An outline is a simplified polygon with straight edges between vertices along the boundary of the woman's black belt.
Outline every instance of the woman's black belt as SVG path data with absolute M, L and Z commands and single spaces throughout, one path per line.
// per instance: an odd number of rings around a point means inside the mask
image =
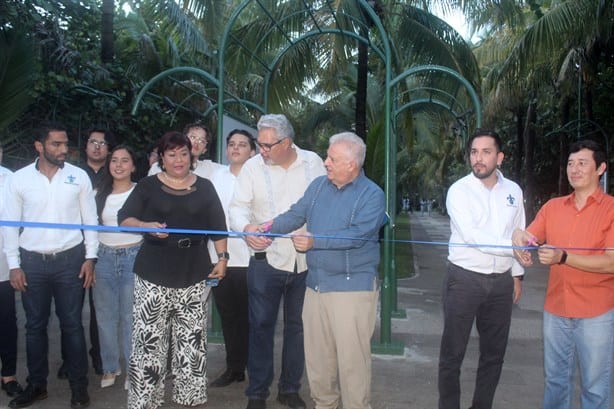
M 163 240 L 147 240 L 148 243 L 158 246 L 170 246 L 174 247 L 175 246 L 179 248 L 188 248 L 200 245 L 205 243 L 206 239 L 202 238 L 182 238 L 177 240 L 172 239 L 168 240 L 169 239 Z

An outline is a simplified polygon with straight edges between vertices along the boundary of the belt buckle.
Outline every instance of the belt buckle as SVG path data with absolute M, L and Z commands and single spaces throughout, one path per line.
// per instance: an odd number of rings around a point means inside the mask
M 177 243 L 178 248 L 187 248 L 191 247 L 191 239 L 189 238 L 185 238 L 178 240 Z

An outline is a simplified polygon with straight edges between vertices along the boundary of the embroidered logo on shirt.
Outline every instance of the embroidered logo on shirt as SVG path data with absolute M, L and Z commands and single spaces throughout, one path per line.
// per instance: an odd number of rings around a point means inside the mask
M 510 194 L 509 194 L 506 199 L 507 199 L 508 203 L 510 206 L 514 206 L 516 199 Z
M 67 176 L 66 179 L 65 183 L 68 184 L 75 184 L 76 177 L 71 174 L 72 175 Z

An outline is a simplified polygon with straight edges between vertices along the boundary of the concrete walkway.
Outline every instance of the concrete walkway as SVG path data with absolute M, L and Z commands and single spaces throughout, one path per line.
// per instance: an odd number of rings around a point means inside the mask
M 437 369 L 442 320 L 440 293 L 446 262 L 447 246 L 421 244 L 414 246 L 416 276 L 398 281 L 398 308 L 406 311 L 407 317 L 403 319 L 393 319 L 393 340 L 405 344 L 405 355 L 396 357 L 377 355 L 373 359 L 372 409 L 435 409 L 437 405 Z M 534 409 L 540 407 L 543 385 L 541 325 L 543 300 L 547 273 L 543 267 L 533 267 L 528 270 L 521 301 L 514 308 L 510 339 L 502 376 L 495 400 L 496 409 Z M 50 372 L 48 389 L 49 399 L 35 403 L 32 408 L 69 408 L 70 392 L 67 381 L 58 380 L 55 375 L 60 363 L 58 320 L 53 316 L 50 325 Z M 444 243 L 449 239 L 449 220 L 439 215 L 424 216 L 414 213 L 410 221 L 413 240 Z M 99 388 L 99 377 L 90 372 L 91 409 L 126 408 L 126 393 L 123 389 L 123 374 L 114 387 L 103 389 Z M 243 409 L 247 403 L 244 394 L 246 382 L 223 388 L 210 388 L 209 402 L 199 407 Z M 477 338 L 474 332 L 469 344 L 462 372 L 463 407 L 469 407 L 477 365 L 478 347 Z M 209 379 L 213 378 L 224 369 L 224 355 L 223 346 L 210 343 L 208 367 Z M 20 301 L 18 301 L 20 335 L 18 377 L 22 385 L 27 375 L 23 334 L 24 319 Z M 275 402 L 276 386 L 274 382 L 267 408 L 275 409 L 285 407 Z M 307 402 L 309 394 L 307 381 L 305 376 L 301 394 Z M 6 408 L 9 400 L 4 393 L 0 393 L 0 408 Z M 169 394 L 164 408 L 183 408 L 171 402 Z M 277 362 L 279 368 L 280 342 L 276 344 Z M 87 328 L 89 314 L 87 309 L 84 313 L 84 323 Z M 375 328 L 375 342 L 379 337 L 379 328 Z

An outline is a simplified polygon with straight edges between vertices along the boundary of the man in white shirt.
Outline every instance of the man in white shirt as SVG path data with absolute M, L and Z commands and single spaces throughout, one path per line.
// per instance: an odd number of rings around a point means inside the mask
M 270 114 L 261 116 L 257 126 L 258 130 L 257 144 L 260 149 L 260 154 L 247 161 L 241 170 L 229 209 L 231 229 L 250 233 L 244 237 L 253 253 L 248 267 L 249 347 L 248 367 L 249 383 L 246 393 L 248 400 L 248 409 L 264 409 L 274 374 L 273 365 L 274 334 L 280 301 L 283 296 L 284 314 L 284 342 L 277 400 L 290 408 L 305 408 L 305 403 L 299 395 L 300 382 L 304 369 L 304 355 L 303 332 L 301 315 L 305 291 L 305 279 L 307 268 L 305 254 L 296 252 L 291 238 L 278 238 L 272 242 L 268 237 L 253 235 L 258 231 L 258 225 L 273 218 L 286 210 L 301 197 L 312 180 L 325 173 L 322 159 L 315 153 L 301 149 L 293 143 L 294 131 L 288 119 L 283 115 Z M 304 232 L 304 226 L 297 231 Z
M 25 226 L 20 234 L 20 227 L 4 227 L 4 251 L 7 257 L 10 270 L 10 280 L 12 287 L 22 293 L 22 301 L 26 316 L 26 348 L 28 372 L 28 384 L 23 393 L 9 403 L 10 408 L 27 407 L 36 401 L 47 398 L 48 354 L 48 338 L 47 330 L 52 297 L 55 303 L 55 310 L 60 322 L 62 347 L 69 352 L 66 357 L 69 381 L 72 393 L 71 408 L 82 408 L 89 405 L 87 370 L 87 353 L 81 315 L 84 288 L 88 288 L 94 283 L 94 265 L 96 260 L 98 243 L 96 230 L 38 228 Z M 4 190 L 4 207 L 1 218 L 6 221 L 97 225 L 97 217 L 93 191 L 88 175 L 81 169 L 65 162 L 68 151 L 68 139 L 66 129 L 58 123 L 44 123 L 38 131 L 35 146 L 39 156 L 35 162 L 15 172 Z
M 474 320 L 480 336 L 480 355 L 471 409 L 491 409 L 495 392 L 500 376 L 510 328 L 512 305 L 520 298 L 523 268 L 514 258 L 511 239 L 513 231 L 517 228 L 524 229 L 525 219 L 522 190 L 517 184 L 505 178 L 498 168 L 504 159 L 501 140 L 497 133 L 487 130 L 478 130 L 468 141 L 468 154 L 472 172 L 452 185 L 448 192 L 446 203 L 451 225 L 451 233 L 448 258 L 449 264 L 444 283 L 443 294 L 444 329 L 441 341 L 439 364 L 439 409 L 458 409 L 460 405 L 460 370 Z
M 245 378 L 245 370 L 247 366 L 249 329 L 248 318 L 247 271 L 250 257 L 250 251 L 242 237 L 228 237 L 227 243 L 230 256 L 227 264 L 226 275 L 212 290 L 217 308 L 220 315 L 226 353 L 226 370 L 217 378 L 209 383 L 209 387 L 225 387 L 234 382 L 242 382 Z M 229 217 L 228 208 L 233 195 L 238 175 L 245 162 L 256 154 L 256 145 L 254 137 L 248 131 L 240 129 L 233 129 L 226 138 L 226 155 L 229 165 L 215 172 L 211 177 L 211 181 L 214 185 L 225 212 L 227 225 L 229 225 Z M 209 240 L 208 247 L 212 262 L 216 262 L 218 258 L 213 243 Z
M 184 127 L 183 132 L 190 140 L 192 144 L 192 148 L 191 152 L 193 161 L 194 168 L 193 172 L 198 176 L 209 179 L 213 173 L 225 167 L 208 159 L 200 159 L 207 151 L 208 146 L 211 142 L 211 133 L 205 125 L 197 122 L 189 124 Z M 155 161 L 148 172 L 148 176 L 149 176 L 159 173 L 161 170 L 158 161 Z
M 15 303 L 15 291 L 12 287 L 9 280 L 9 270 L 6 257 L 2 251 L 0 251 L 0 359 L 2 363 L 1 378 L 1 387 L 10 397 L 14 397 L 21 393 L 22 389 L 16 378 L 17 350 L 17 343 L 18 333 Z M 3 206 L 1 193 L 12 174 L 7 168 L 0 166 L 0 213 Z M 0 164 L 2 161 L 3 148 L 0 144 Z M 0 250 L 3 245 L 3 237 L 0 233 Z

